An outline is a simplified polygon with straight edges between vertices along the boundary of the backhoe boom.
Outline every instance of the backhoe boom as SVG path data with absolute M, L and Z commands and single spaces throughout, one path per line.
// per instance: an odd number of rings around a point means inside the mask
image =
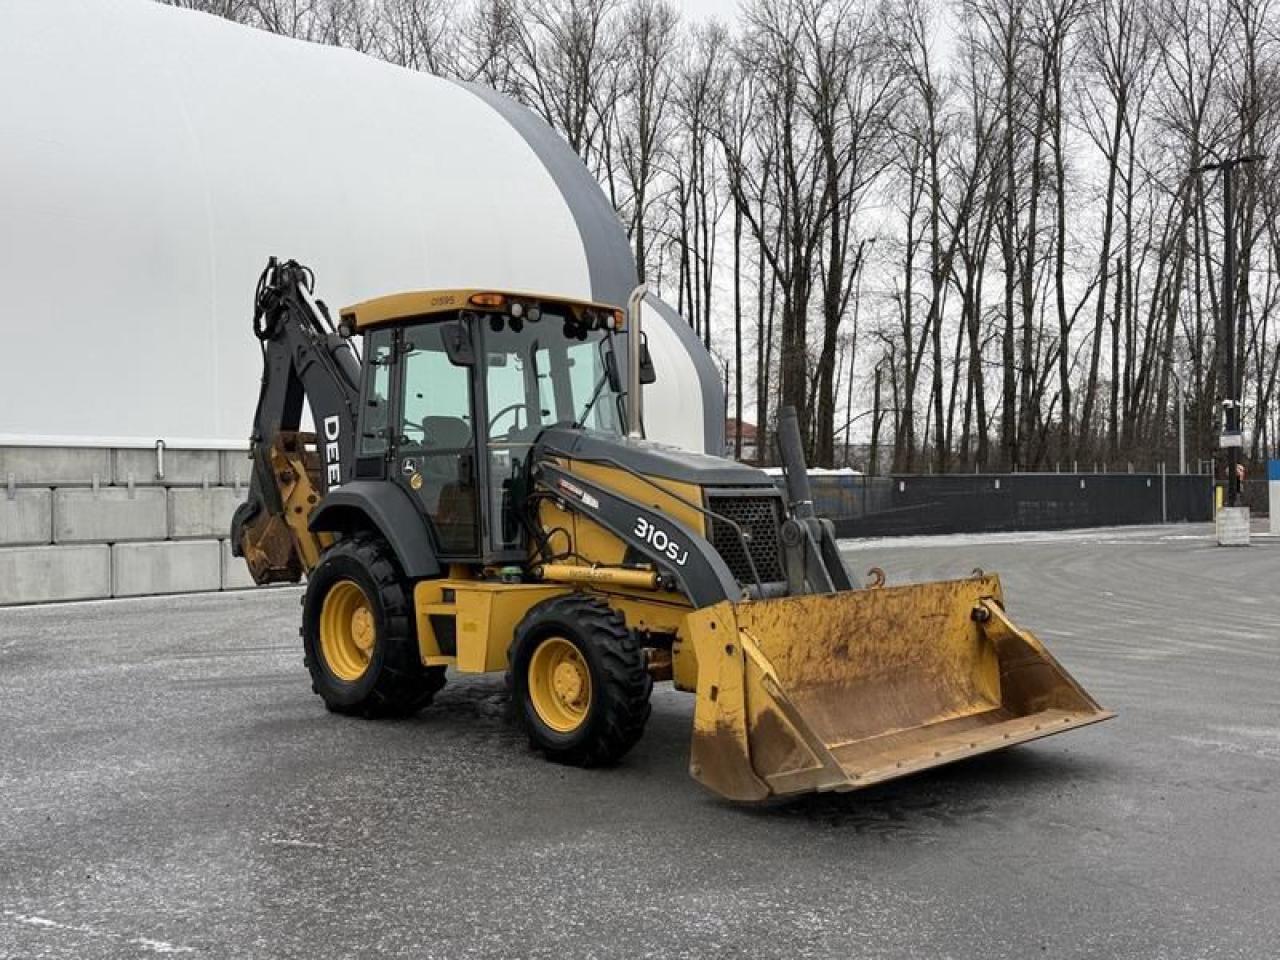
M 253 329 L 262 346 L 264 369 L 250 444 L 250 457 L 253 463 L 248 500 L 235 513 L 232 530 L 232 552 L 245 558 L 258 583 L 300 580 L 302 573 L 315 565 L 323 545 L 321 537 L 308 531 L 306 521 L 319 497 L 350 479 L 359 391 L 360 362 L 349 340 L 335 330 L 323 303 L 312 298 L 314 279 L 309 269 L 291 260 L 281 264 L 273 256 L 260 278 L 255 298 Z M 300 432 L 305 400 L 319 435 Z

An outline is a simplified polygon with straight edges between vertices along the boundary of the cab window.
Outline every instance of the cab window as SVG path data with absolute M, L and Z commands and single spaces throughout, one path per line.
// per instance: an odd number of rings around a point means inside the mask
M 390 366 L 393 355 L 393 332 L 389 330 L 379 330 L 367 335 L 365 341 L 365 362 L 367 366 L 364 388 L 361 434 L 359 447 L 361 456 L 380 456 L 385 454 L 391 439 L 390 408 Z

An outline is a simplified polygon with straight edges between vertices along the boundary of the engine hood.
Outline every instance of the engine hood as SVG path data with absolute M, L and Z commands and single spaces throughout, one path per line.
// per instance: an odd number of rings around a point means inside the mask
M 552 455 L 560 454 L 573 459 L 602 462 L 612 461 L 646 476 L 658 477 L 700 486 L 775 487 L 773 479 L 761 470 L 744 464 L 651 441 L 564 427 L 551 427 L 542 432 L 537 441 L 538 448 Z

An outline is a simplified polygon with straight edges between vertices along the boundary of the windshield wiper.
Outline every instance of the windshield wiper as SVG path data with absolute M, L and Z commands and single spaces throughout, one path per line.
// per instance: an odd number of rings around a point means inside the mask
M 582 428 L 591 410 L 601 395 L 604 387 L 609 378 L 607 370 L 597 382 L 590 399 L 586 405 L 579 419 L 572 424 L 573 428 Z

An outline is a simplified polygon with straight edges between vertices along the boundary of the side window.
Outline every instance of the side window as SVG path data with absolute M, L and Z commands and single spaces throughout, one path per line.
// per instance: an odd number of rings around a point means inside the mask
M 499 352 L 489 349 L 486 354 L 486 394 L 492 436 L 502 436 L 512 431 L 528 425 L 529 413 L 527 395 L 528 382 L 525 369 L 527 362 L 517 354 L 509 352 Z
M 393 353 L 392 330 L 379 330 L 367 335 L 365 342 L 365 359 L 367 371 L 365 376 L 361 433 L 359 449 L 361 456 L 380 456 L 386 453 L 391 436 L 390 409 L 390 366 Z
M 406 330 L 402 365 L 404 370 L 403 427 L 409 445 L 427 448 L 455 449 L 471 445 L 471 409 L 469 372 L 467 368 L 453 365 L 444 349 L 438 324 L 428 324 Z
M 580 416 L 588 403 L 592 404 L 584 426 L 603 431 L 619 431 L 621 427 L 618 421 L 618 410 L 611 397 L 598 395 L 597 391 L 606 372 L 599 346 L 593 343 L 576 343 L 567 348 L 568 359 L 569 385 L 576 416 Z

